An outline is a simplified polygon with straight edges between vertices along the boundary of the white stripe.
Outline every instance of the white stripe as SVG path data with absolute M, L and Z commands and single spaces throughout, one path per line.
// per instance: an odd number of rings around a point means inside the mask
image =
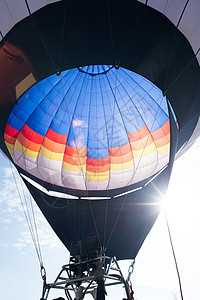
M 59 192 L 48 190 L 33 180 L 21 173 L 19 174 L 27 181 L 39 190 L 43 192 L 49 196 L 62 198 L 71 199 L 80 199 L 77 197 L 72 195 Z

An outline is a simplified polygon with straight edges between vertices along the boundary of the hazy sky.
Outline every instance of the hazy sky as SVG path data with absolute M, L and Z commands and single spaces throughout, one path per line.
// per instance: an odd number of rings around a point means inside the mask
M 178 281 L 169 241 L 164 214 L 164 208 L 166 210 L 171 231 L 183 286 L 184 300 L 200 300 L 200 294 L 200 182 L 200 138 L 193 147 L 182 157 L 175 162 L 175 163 L 165 204 L 161 213 L 156 223 L 142 247 L 136 259 L 134 273 L 131 279 L 134 287 L 136 300 L 171 300 L 180 299 Z M 1 192 L 0 203 L 0 300 L 33 300 L 40 299 L 42 287 L 39 264 L 26 222 L 9 162 L 2 155 L 0 158 L 0 188 Z M 53 281 L 62 265 L 68 263 L 68 252 L 54 234 L 41 214 L 34 205 L 43 259 L 47 272 L 47 277 L 49 282 Z M 112 291 L 108 291 L 109 299 L 122 299 L 123 292 L 113 287 Z M 121 265 L 125 273 L 130 261 L 122 262 Z M 65 296 L 61 293 L 54 294 L 52 293 L 49 298 L 51 300 L 57 295 Z M 24 190 L 25 195 L 30 202 L 27 191 Z

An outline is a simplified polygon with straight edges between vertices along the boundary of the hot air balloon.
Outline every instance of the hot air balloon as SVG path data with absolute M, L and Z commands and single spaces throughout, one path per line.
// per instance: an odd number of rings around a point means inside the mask
M 194 0 L 186 1 L 136 1 L 132 0 L 86 1 L 48 1 L 48 5 L 41 1 L 5 1 L 0 3 L 0 34 L 1 38 L 0 51 L 0 117 L 1 151 L 12 161 L 43 214 L 57 235 L 72 255 L 72 263 L 64 267 L 69 273 L 63 285 L 67 296 L 70 300 L 69 279 L 78 288 L 82 279 L 77 266 L 72 268 L 73 264 L 85 264 L 84 275 L 100 288 L 103 282 L 109 275 L 109 269 L 113 262 L 117 265 L 117 259 L 134 259 L 157 218 L 160 209 L 161 195 L 166 192 L 175 158 L 181 155 L 195 140 L 199 134 L 200 93 L 199 16 L 200 3 Z M 128 299 L 132 299 L 130 288 L 120 273 L 116 278 L 126 285 Z M 44 290 L 43 299 L 47 299 L 50 288 L 62 283 L 56 282 Z M 101 293 L 97 291 L 97 299 L 104 299 Z M 93 260 L 92 266 L 87 264 L 88 260 Z M 97 268 L 101 273 L 93 273 Z

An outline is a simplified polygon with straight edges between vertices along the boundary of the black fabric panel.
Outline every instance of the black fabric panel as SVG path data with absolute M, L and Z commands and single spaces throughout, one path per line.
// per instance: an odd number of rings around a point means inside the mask
M 111 256 L 115 255 L 119 259 L 135 257 L 156 219 L 160 209 L 160 193 L 166 192 L 175 154 L 179 146 L 189 139 L 195 127 L 196 121 L 195 116 L 200 114 L 200 68 L 189 43 L 186 39 L 164 15 L 134 0 L 103 0 L 99 1 L 89 0 L 72 0 L 58 2 L 47 6 L 22 21 L 14 27 L 4 39 L 0 46 L 4 43 L 9 42 L 22 50 L 26 55 L 23 62 L 28 66 L 7 80 L 9 84 L 2 87 L 7 89 L 13 78 L 18 79 L 13 83 L 11 97 L 8 92 L 8 101 L 3 98 L 0 112 L 1 124 L 0 128 L 2 137 L 8 116 L 12 107 L 17 100 L 13 99 L 15 92 L 15 85 L 31 72 L 38 81 L 58 71 L 91 64 L 117 64 L 142 75 L 158 86 L 167 96 L 174 110 L 181 130 L 179 135 L 175 123 L 171 119 L 171 140 L 170 163 L 166 169 L 150 183 L 139 191 L 107 201 L 90 201 L 77 200 L 69 201 L 65 199 L 50 197 L 40 191 L 25 181 L 28 187 L 41 210 L 56 233 L 69 250 L 71 243 L 98 234 L 104 241 L 104 230 L 105 234 L 105 245 L 110 241 L 107 248 L 106 254 Z M 17 62 L 14 53 L 10 58 L 13 64 Z M 106 228 L 105 223 L 106 206 L 108 214 Z M 66 6 L 66 20 L 64 21 L 65 4 Z M 120 192 L 126 191 L 120 188 Z M 2 144 L 1 148 L 5 151 Z
M 69 250 L 71 243 L 81 240 L 83 241 L 90 237 L 99 235 L 102 242 L 105 247 L 110 239 L 106 252 L 106 255 L 115 256 L 119 259 L 134 258 L 137 254 L 144 240 L 151 229 L 160 211 L 161 198 L 161 194 L 166 191 L 172 167 L 168 167 L 154 180 L 142 189 L 133 193 L 107 201 L 103 200 L 96 201 L 78 200 L 67 201 L 66 199 L 51 197 L 38 190 L 26 181 L 25 182 L 42 212 L 55 232 Z M 106 209 L 107 210 L 106 227 L 105 223 Z

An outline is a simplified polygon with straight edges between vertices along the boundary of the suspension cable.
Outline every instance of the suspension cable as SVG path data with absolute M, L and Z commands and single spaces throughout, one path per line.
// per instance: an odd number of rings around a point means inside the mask
M 179 285 L 179 287 L 181 298 L 183 300 L 183 296 L 182 287 L 180 275 L 177 261 L 174 248 L 171 234 L 169 224 L 167 218 L 166 211 L 165 214 L 165 218 L 168 232 L 169 236 L 170 243 L 173 255 L 174 260 L 177 273 Z
M 24 201 L 23 202 L 22 196 L 20 192 L 19 186 L 17 182 L 16 176 L 14 171 L 13 168 L 11 161 L 9 159 L 10 166 L 14 180 L 17 190 L 18 194 L 25 217 L 30 233 L 35 249 L 39 262 L 41 270 L 41 272 L 42 278 L 45 273 L 45 269 L 43 265 L 43 261 L 42 256 L 40 245 L 37 228 L 33 206 L 32 201 L 31 202 L 31 207 L 32 217 L 34 224 L 33 226 L 32 222 L 30 212 L 29 212 L 25 194 L 24 195 L 23 185 L 22 187 L 24 199 Z
M 55 71 L 55 73 L 59 73 L 60 70 L 58 70 L 57 66 L 56 66 L 51 54 L 47 45 L 47 44 L 44 39 L 40 31 L 38 26 L 35 21 L 30 9 L 30 7 L 28 3 L 28 0 L 25 0 L 25 2 L 27 9 L 28 12 L 34 25 L 40 39 L 43 45 L 47 55 L 49 59 L 51 64 Z

